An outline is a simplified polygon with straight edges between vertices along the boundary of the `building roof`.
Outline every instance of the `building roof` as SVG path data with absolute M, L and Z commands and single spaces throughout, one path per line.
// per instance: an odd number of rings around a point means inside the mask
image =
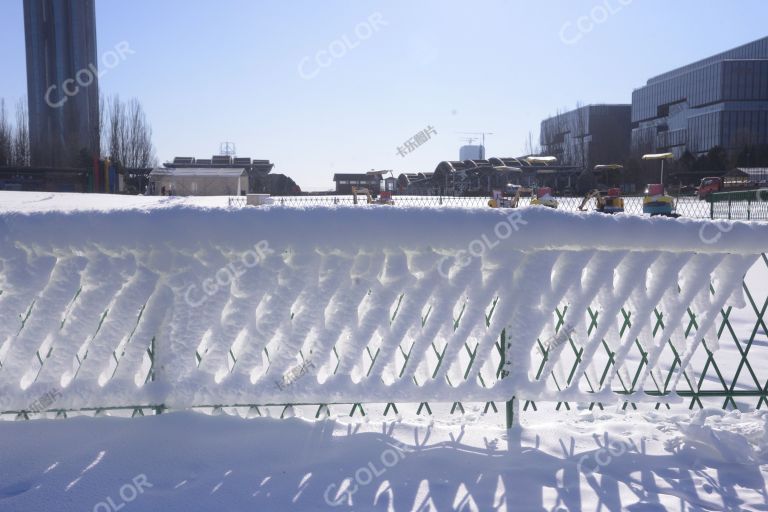
M 173 162 L 167 162 L 162 165 L 166 168 L 211 168 L 216 169 L 231 168 L 236 169 L 245 168 L 248 173 L 254 172 L 269 174 L 275 165 L 268 160 L 258 159 L 252 159 L 249 157 L 233 157 L 226 155 L 215 155 L 211 158 L 179 157 L 174 157 Z
M 686 65 L 661 74 L 651 78 L 647 82 L 647 86 L 656 83 L 685 74 L 702 67 L 726 60 L 755 60 L 768 59 L 768 37 L 759 39 Z
M 238 177 L 246 175 L 246 170 L 243 168 L 155 168 L 150 172 L 150 176 L 169 176 L 180 177 L 184 176 L 207 177 Z
M 737 170 L 742 172 L 746 176 L 753 180 L 758 181 L 766 180 L 768 177 L 768 167 L 738 167 Z
M 345 180 L 352 179 L 360 180 L 377 181 L 377 177 L 373 175 L 369 175 L 365 173 L 336 173 L 333 177 L 333 181 Z

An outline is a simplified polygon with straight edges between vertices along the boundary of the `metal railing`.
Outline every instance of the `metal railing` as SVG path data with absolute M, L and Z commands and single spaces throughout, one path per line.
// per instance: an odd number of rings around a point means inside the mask
M 716 193 L 711 193 L 707 200 L 710 210 L 710 218 L 740 220 L 768 220 L 768 189 L 761 189 L 749 191 L 736 191 Z
M 510 421 L 515 398 L 526 411 L 541 402 L 588 403 L 597 408 L 620 399 L 627 408 L 646 401 L 662 408 L 678 397 L 692 408 L 720 399 L 722 407 L 761 407 L 768 404 L 768 387 L 757 358 L 764 358 L 767 301 L 763 275 L 768 268 L 764 228 L 743 225 L 724 231 L 716 243 L 702 236 L 696 223 L 669 224 L 660 238 L 653 222 L 632 223 L 637 236 L 627 239 L 622 222 L 600 222 L 599 250 L 583 238 L 581 219 L 537 209 L 526 210 L 520 237 L 502 237 L 498 222 L 510 222 L 504 212 L 486 209 L 474 216 L 457 215 L 449 236 L 439 227 L 449 220 L 445 212 L 426 212 L 419 227 L 409 222 L 409 212 L 383 209 L 306 212 L 287 209 L 211 213 L 207 211 L 124 213 L 121 236 L 99 237 L 100 228 L 111 230 L 115 219 L 94 212 L 90 219 L 63 215 L 57 221 L 57 237 L 41 238 L 48 228 L 30 216 L 15 216 L 4 224 L 15 233 L 15 252 L 0 253 L 1 276 L 36 275 L 50 278 L 1 280 L 14 285 L 0 293 L 0 412 L 13 417 L 66 416 L 73 412 L 123 410 L 159 412 L 168 409 L 316 405 L 318 416 L 343 403 L 362 413 L 364 403 L 388 403 L 385 414 L 401 403 L 420 403 L 419 412 L 428 411 L 434 396 L 451 397 L 454 412 L 463 410 L 463 403 L 485 403 L 486 411 L 504 401 Z M 264 241 L 271 250 L 264 260 L 248 253 Z M 34 404 L 53 389 L 59 394 L 40 410 Z M 178 226 L 195 225 L 197 230 L 168 240 L 167 233 L 187 233 Z M 249 228 L 235 234 L 226 227 L 239 220 Z M 540 235 L 555 231 L 561 234 L 554 240 Z M 287 233 L 271 227 L 292 225 Z
M 768 220 L 768 190 L 763 196 L 750 197 L 742 195 L 736 195 L 729 199 L 733 193 L 722 193 L 723 198 L 715 202 L 700 200 L 695 196 L 681 196 L 676 199 L 676 211 L 680 216 L 688 218 L 750 220 Z M 421 196 L 394 195 L 395 206 L 406 207 L 482 208 L 488 208 L 488 197 Z M 327 195 L 307 195 L 305 196 L 272 196 L 273 205 L 292 207 L 352 205 L 354 200 L 348 195 L 331 196 Z M 643 196 L 624 196 L 625 213 L 632 215 L 643 215 Z M 578 197 L 556 197 L 559 204 L 558 208 L 565 211 L 577 211 L 584 198 Z M 246 207 L 246 198 L 238 196 L 228 198 L 228 207 Z M 520 201 L 520 206 L 528 206 L 531 198 L 523 197 Z M 594 209 L 594 201 L 587 204 L 587 211 Z

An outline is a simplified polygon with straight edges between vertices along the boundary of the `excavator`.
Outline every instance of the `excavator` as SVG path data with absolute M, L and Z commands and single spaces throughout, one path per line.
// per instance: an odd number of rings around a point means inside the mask
M 368 188 L 359 188 L 352 186 L 353 204 L 358 205 L 358 195 L 366 195 L 366 204 L 383 205 L 394 205 L 391 192 L 387 191 L 382 191 L 376 199 L 373 198 Z
M 595 199 L 595 210 L 601 213 L 612 214 L 624 212 L 624 205 L 623 198 L 620 197 L 620 188 L 610 188 L 604 197 L 597 189 L 591 191 L 586 194 L 584 199 L 578 209 L 585 212 L 585 208 L 589 201 L 593 198 Z
M 518 208 L 520 198 L 522 192 L 526 191 L 530 193 L 530 189 L 524 189 L 521 187 L 517 187 L 516 190 L 515 195 L 511 197 L 504 197 L 501 190 L 494 190 L 492 198 L 488 200 L 488 205 L 492 208 Z
M 530 205 L 539 205 L 551 208 L 557 209 L 559 204 L 557 200 L 552 196 L 552 191 L 550 187 L 539 187 L 536 192 L 536 197 L 531 200 Z
M 520 199 L 522 193 L 531 194 L 532 190 L 528 188 L 517 187 L 515 195 L 511 197 L 504 197 L 500 190 L 494 190 L 492 198 L 488 201 L 488 205 L 493 208 L 518 208 Z M 530 205 L 539 205 L 557 209 L 559 203 L 552 195 L 550 187 L 541 187 L 537 189 L 536 194 L 530 201 Z

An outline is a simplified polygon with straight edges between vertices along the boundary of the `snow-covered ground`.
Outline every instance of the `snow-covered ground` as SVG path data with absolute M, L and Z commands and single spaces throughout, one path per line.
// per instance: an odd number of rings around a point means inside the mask
M 182 413 L 132 419 L 87 418 L 0 423 L 0 511 L 171 511 L 458 510 L 463 511 L 616 510 L 765 510 L 768 505 L 766 492 L 768 432 L 765 414 L 711 411 L 712 416 L 672 416 L 668 414 L 555 413 L 549 421 L 508 431 L 485 424 L 363 423 L 311 422 L 298 419 L 250 419 Z
M 25 213 L 55 211 L 71 212 L 76 211 L 105 211 L 119 209 L 140 209 L 170 207 L 182 205 L 192 205 L 214 207 L 225 207 L 229 204 L 226 196 L 173 197 L 132 195 L 89 194 L 69 193 L 0 191 L 0 212 L 21 212 Z
M 0 421 L 0 511 L 283 510 L 768 510 L 768 415 L 761 412 L 684 412 L 688 403 L 667 409 L 643 403 L 634 413 L 609 403 L 604 410 L 539 401 L 537 411 L 516 411 L 520 427 L 504 430 L 504 408 L 483 415 L 483 404 L 465 404 L 466 415 L 449 414 L 450 403 L 433 406 L 433 417 L 415 415 L 416 404 L 399 404 L 400 420 L 382 417 L 382 407 L 367 406 L 365 420 L 345 418 L 350 407 L 334 406 L 332 419 L 314 421 L 315 408 L 263 407 L 259 418 L 253 408 L 225 409 L 231 415 L 180 411 L 154 416 L 127 418 L 71 414 L 68 420 Z M 333 256 L 362 248 L 392 252 L 392 239 L 402 240 L 409 264 L 386 266 L 384 284 L 408 283 L 427 274 L 431 260 L 411 258 L 420 243 L 447 254 L 463 248 L 505 213 L 498 211 L 431 213 L 418 219 L 403 209 L 309 209 L 312 222 L 300 222 L 302 211 L 279 209 L 264 217 L 251 210 L 225 212 L 226 198 L 187 198 L 0 192 L 0 273 L 5 294 L 0 296 L 0 381 L 5 386 L 0 404 L 24 403 L 69 371 L 89 385 L 64 392 L 57 405 L 81 406 L 100 393 L 107 398 L 170 396 L 162 378 L 149 396 L 137 392 L 145 376 L 153 307 L 143 294 L 164 298 L 155 284 L 158 272 L 196 281 L 222 268 L 222 243 L 241 249 L 264 236 L 279 250 L 293 236 L 311 249 L 330 236 Z M 676 258 L 699 269 L 681 274 L 681 305 L 662 293 L 657 304 L 684 319 L 687 307 L 719 310 L 718 301 L 732 300 L 731 292 L 711 295 L 700 276 L 720 268 L 714 279 L 719 291 L 726 272 L 738 274 L 745 256 L 768 245 L 765 226 L 664 219 L 643 219 L 522 209 L 521 214 L 536 227 L 501 246 L 517 251 L 582 251 L 590 245 L 611 249 L 618 257 L 595 260 L 586 275 L 615 264 L 614 282 L 583 281 L 593 293 L 580 299 L 612 311 L 631 298 L 639 274 L 661 292 L 672 275 L 646 273 L 642 251 L 686 250 Z M 233 288 L 223 299 L 177 321 L 173 331 L 198 335 L 176 340 L 171 348 L 185 361 L 180 377 L 200 369 L 217 383 L 227 375 L 227 347 L 240 359 L 243 342 L 236 328 L 259 288 Z M 735 388 L 764 387 L 768 362 L 768 332 L 755 320 L 768 294 L 768 269 L 760 259 L 747 274 L 758 312 L 748 304 L 729 313 L 736 339 L 723 335 L 716 359 L 729 382 L 741 366 L 743 342 L 757 328 L 749 360 L 759 382 L 750 382 L 745 370 Z M 568 259 L 561 254 L 530 258 L 528 269 L 553 268 L 551 289 L 573 299 L 580 296 L 567 281 Z M 317 343 L 317 324 L 302 322 L 303 309 L 291 308 L 303 330 L 279 323 L 270 331 L 294 350 Z M 289 264 L 275 282 L 300 298 L 305 291 Z M 707 355 L 700 349 L 691 360 L 694 376 L 717 389 L 712 370 L 702 375 Z M 215 335 L 235 342 L 199 344 L 204 357 L 195 364 L 195 348 L 207 324 Z M 539 321 L 535 308 L 508 310 L 524 330 Z M 343 286 L 348 278 L 343 263 L 328 267 L 328 285 Z M 217 397 L 213 382 L 189 380 L 197 396 Z M 705 313 L 698 317 L 703 337 L 719 326 Z M 759 398 L 738 397 L 737 404 L 749 411 Z M 287 351 L 276 368 L 290 369 L 294 352 Z M 481 260 L 492 265 L 504 264 L 504 259 L 484 253 Z M 328 291 L 319 285 L 309 297 L 318 302 Z M 544 297 L 520 287 L 534 306 Z M 421 223 L 422 231 L 400 229 L 408 221 Z M 120 377 L 131 384 L 122 393 L 114 392 Z M 398 322 L 385 322 L 376 328 L 387 334 Z M 654 338 L 646 328 L 636 336 L 652 344 Z M 150 304 L 137 321 L 134 304 Z M 290 392 L 302 396 L 307 377 Z M 335 302 L 330 302 L 324 312 L 332 320 Z M 450 273 L 451 281 L 462 275 L 461 266 Z M 397 220 L 396 226 L 383 222 L 385 214 Z M 353 231 L 368 222 L 377 229 Z M 251 276 L 258 285 L 268 272 Z M 440 388 L 437 398 L 454 400 Z M 355 269 L 352 281 L 367 278 Z M 133 319 L 114 313 L 133 310 Z M 222 214 L 236 224 L 227 229 Z M 572 329 L 587 329 L 580 319 Z M 168 372 L 178 362 L 166 359 Z

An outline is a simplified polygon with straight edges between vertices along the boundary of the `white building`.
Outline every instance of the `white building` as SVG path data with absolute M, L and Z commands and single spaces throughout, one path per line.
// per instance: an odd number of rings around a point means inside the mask
M 182 196 L 245 195 L 248 190 L 248 178 L 245 168 L 156 168 L 149 173 L 149 195 L 177 195 Z
M 465 145 L 461 146 L 459 159 L 462 161 L 467 160 L 481 160 L 485 159 L 485 149 L 483 145 Z

